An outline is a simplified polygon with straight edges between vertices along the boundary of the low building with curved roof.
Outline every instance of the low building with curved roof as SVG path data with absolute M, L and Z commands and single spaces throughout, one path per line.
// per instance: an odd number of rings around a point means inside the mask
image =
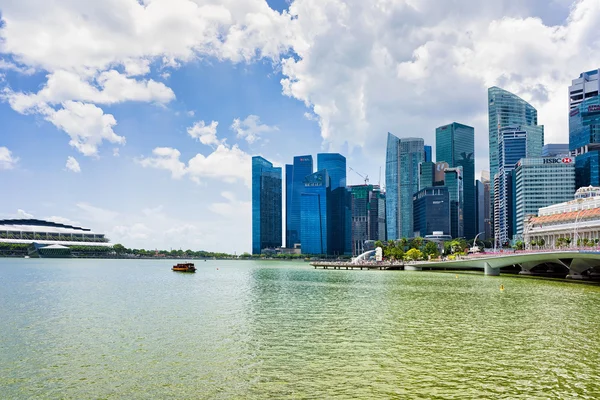
M 114 246 L 109 241 L 105 234 L 93 232 L 91 229 L 36 219 L 5 219 L 0 221 L 0 243 L 17 244 L 30 244 L 72 246 L 89 246 L 110 247 Z

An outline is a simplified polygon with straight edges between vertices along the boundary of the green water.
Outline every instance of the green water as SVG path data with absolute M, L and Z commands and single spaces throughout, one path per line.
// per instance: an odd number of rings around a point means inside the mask
M 197 262 L 197 274 L 171 273 L 172 261 L 94 260 L 0 260 L 0 398 L 135 399 L 197 398 L 204 399 L 325 399 L 329 398 L 468 399 L 495 398 L 600 399 L 600 286 L 531 279 L 434 272 L 315 270 L 303 263 L 236 261 Z

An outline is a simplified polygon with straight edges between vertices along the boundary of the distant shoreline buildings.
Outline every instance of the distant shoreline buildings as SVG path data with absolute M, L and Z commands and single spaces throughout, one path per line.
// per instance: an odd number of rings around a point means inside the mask
M 435 161 L 432 156 L 432 147 L 419 137 L 400 137 L 388 132 L 385 153 L 385 191 L 377 185 L 346 186 L 346 158 L 336 153 L 317 154 L 317 171 L 313 170 L 312 155 L 294 156 L 293 164 L 285 165 L 285 248 L 280 237 L 274 234 L 272 240 L 261 240 L 267 221 L 278 221 L 277 217 L 267 218 L 266 213 L 273 211 L 281 216 L 281 168 L 272 186 L 258 183 L 266 173 L 254 169 L 254 159 L 271 164 L 260 157 L 253 158 L 253 253 L 258 254 L 266 250 L 337 256 L 363 253 L 366 242 L 407 239 L 432 235 L 473 240 L 476 236 L 494 247 L 499 248 L 530 240 L 532 221 L 544 217 L 542 209 L 573 200 L 576 189 L 592 186 L 600 187 L 600 68 L 580 74 L 569 87 L 569 123 L 568 143 L 545 143 L 544 126 L 538 123 L 537 109 L 517 95 L 495 86 L 488 89 L 488 117 L 489 171 L 482 170 L 479 180 L 475 179 L 475 132 L 473 127 L 455 121 L 435 129 Z M 268 231 L 282 230 L 269 222 Z M 262 190 L 273 191 L 270 196 L 261 195 Z

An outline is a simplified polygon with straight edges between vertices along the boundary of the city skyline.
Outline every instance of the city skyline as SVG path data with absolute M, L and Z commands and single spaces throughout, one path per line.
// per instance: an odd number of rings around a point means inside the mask
M 475 170 L 488 169 L 487 87 L 498 86 L 524 99 L 538 110 L 538 121 L 545 126 L 545 143 L 568 143 L 568 86 L 580 73 L 599 67 L 594 57 L 600 45 L 591 39 L 600 17 L 600 6 L 594 1 L 540 3 L 535 1 L 503 1 L 492 7 L 474 1 L 453 5 L 426 6 L 419 9 L 391 4 L 389 9 L 365 8 L 361 2 L 349 1 L 325 13 L 325 4 L 277 1 L 215 4 L 215 13 L 201 12 L 194 2 L 182 0 L 187 12 L 170 9 L 167 2 L 114 1 L 112 13 L 102 13 L 92 2 L 56 2 L 49 8 L 44 2 L 31 0 L 1 5 L 0 43 L 0 116 L 4 124 L 0 136 L 0 179 L 12 194 L 0 200 L 2 218 L 29 216 L 93 227 L 106 233 L 113 243 L 122 243 L 129 247 L 194 248 L 242 253 L 251 249 L 251 155 L 259 154 L 283 169 L 286 161 L 301 153 L 338 152 L 347 157 L 347 165 L 376 182 L 380 169 L 385 170 L 385 138 L 388 131 L 402 137 L 422 137 L 435 154 L 435 128 L 456 120 L 475 128 Z M 349 172 L 346 184 L 359 184 L 364 180 Z M 175 27 L 169 35 L 161 35 L 168 20 Z M 381 20 L 379 27 L 366 27 L 364 21 Z M 310 15 L 322 15 L 323 20 L 311 21 Z M 71 26 L 69 33 L 59 27 Z

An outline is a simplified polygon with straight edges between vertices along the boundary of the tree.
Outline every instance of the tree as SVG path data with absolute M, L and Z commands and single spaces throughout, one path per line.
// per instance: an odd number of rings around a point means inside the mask
M 414 249 L 409 249 L 405 254 L 405 258 L 409 260 L 415 261 L 419 260 L 423 258 L 423 254 L 420 250 L 416 249 L 412 248 Z
M 403 237 L 404 238 L 401 238 L 399 242 L 402 247 L 403 251 L 408 246 L 409 242 L 407 238 Z
M 439 256 L 439 252 L 438 247 L 435 242 L 430 241 L 426 243 L 424 250 L 424 254 L 431 257 L 432 258 L 436 258 Z
M 128 249 L 123 246 L 124 245 L 119 244 L 115 244 L 113 247 L 113 249 L 117 254 L 121 254 L 126 253 Z
M 382 241 L 378 240 L 376 242 L 375 240 L 374 246 L 375 244 L 375 248 L 380 247 L 383 249 L 384 247 L 384 245 Z
M 513 247 L 517 250 L 523 250 L 524 246 L 524 243 L 522 241 L 518 240 L 519 241 L 516 241 L 514 246 Z
M 410 248 L 419 249 L 423 246 L 423 238 L 421 237 L 414 237 L 410 242 Z

